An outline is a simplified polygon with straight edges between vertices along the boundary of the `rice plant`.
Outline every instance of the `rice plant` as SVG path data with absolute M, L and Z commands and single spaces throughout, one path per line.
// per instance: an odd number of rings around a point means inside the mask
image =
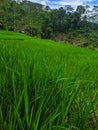
M 90 50 L 86 48 L 81 48 L 48 40 L 43 40 L 36 38 L 32 38 L 28 36 L 21 34 L 10 32 L 4 31 L 0 31 L 0 129 L 3 130 L 97 130 L 98 128 L 98 68 L 98 51 Z

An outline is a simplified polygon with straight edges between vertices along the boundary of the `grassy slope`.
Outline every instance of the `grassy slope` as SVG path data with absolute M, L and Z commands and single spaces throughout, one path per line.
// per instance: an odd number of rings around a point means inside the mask
M 98 124 L 97 117 L 97 113 L 98 95 L 98 52 L 84 48 L 82 49 L 78 47 L 67 45 L 60 44 L 52 41 L 38 39 L 29 37 L 22 34 L 15 33 L 11 32 L 0 31 L 0 105 L 0 129 L 3 130 L 38 130 L 67 130 L 68 128 L 77 130 L 93 129 L 94 126 L 98 130 L 97 122 Z

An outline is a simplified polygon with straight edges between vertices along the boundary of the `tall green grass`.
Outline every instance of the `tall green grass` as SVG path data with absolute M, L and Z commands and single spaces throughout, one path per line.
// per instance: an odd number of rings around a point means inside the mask
M 32 38 L 28 36 L 21 34 L 10 32 L 0 31 L 0 129 L 3 130 L 94 130 L 98 130 L 98 52 L 91 50 L 68 45 L 65 45 L 51 41 L 47 40 L 43 40 L 36 38 Z

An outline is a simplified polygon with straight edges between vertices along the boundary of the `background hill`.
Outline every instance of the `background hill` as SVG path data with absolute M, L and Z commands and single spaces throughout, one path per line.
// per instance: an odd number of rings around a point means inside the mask
M 0 1 L 0 29 L 11 30 L 21 32 L 27 34 L 31 36 L 36 36 L 45 39 L 51 39 L 60 41 L 67 42 L 75 45 L 86 46 L 98 47 L 98 6 L 93 6 L 92 10 L 91 7 L 87 5 L 88 6 L 83 6 L 81 5 L 77 6 L 76 10 L 73 9 L 70 5 L 56 9 L 52 9 L 48 6 L 46 6 L 36 3 L 31 2 L 26 0 L 21 0 L 23 1 L 18 0 L 17 2 L 14 0 L 4 0 Z

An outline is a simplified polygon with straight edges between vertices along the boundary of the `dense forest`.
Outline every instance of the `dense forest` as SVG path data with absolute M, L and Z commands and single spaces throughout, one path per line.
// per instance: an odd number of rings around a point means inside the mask
M 47 39 L 52 39 L 58 41 L 65 41 L 71 44 L 73 44 L 83 46 L 98 47 L 98 6 L 94 6 L 91 8 L 90 6 L 86 5 L 87 6 L 78 5 L 76 9 L 69 5 L 64 6 L 66 7 L 61 7 L 58 9 L 52 9 L 48 6 L 46 6 L 26 0 L 16 0 L 18 1 L 12 0 L 1 0 L 0 3 L 0 29 L 3 29 L 12 31 L 16 31 L 28 34 L 28 35 L 35 36 Z

